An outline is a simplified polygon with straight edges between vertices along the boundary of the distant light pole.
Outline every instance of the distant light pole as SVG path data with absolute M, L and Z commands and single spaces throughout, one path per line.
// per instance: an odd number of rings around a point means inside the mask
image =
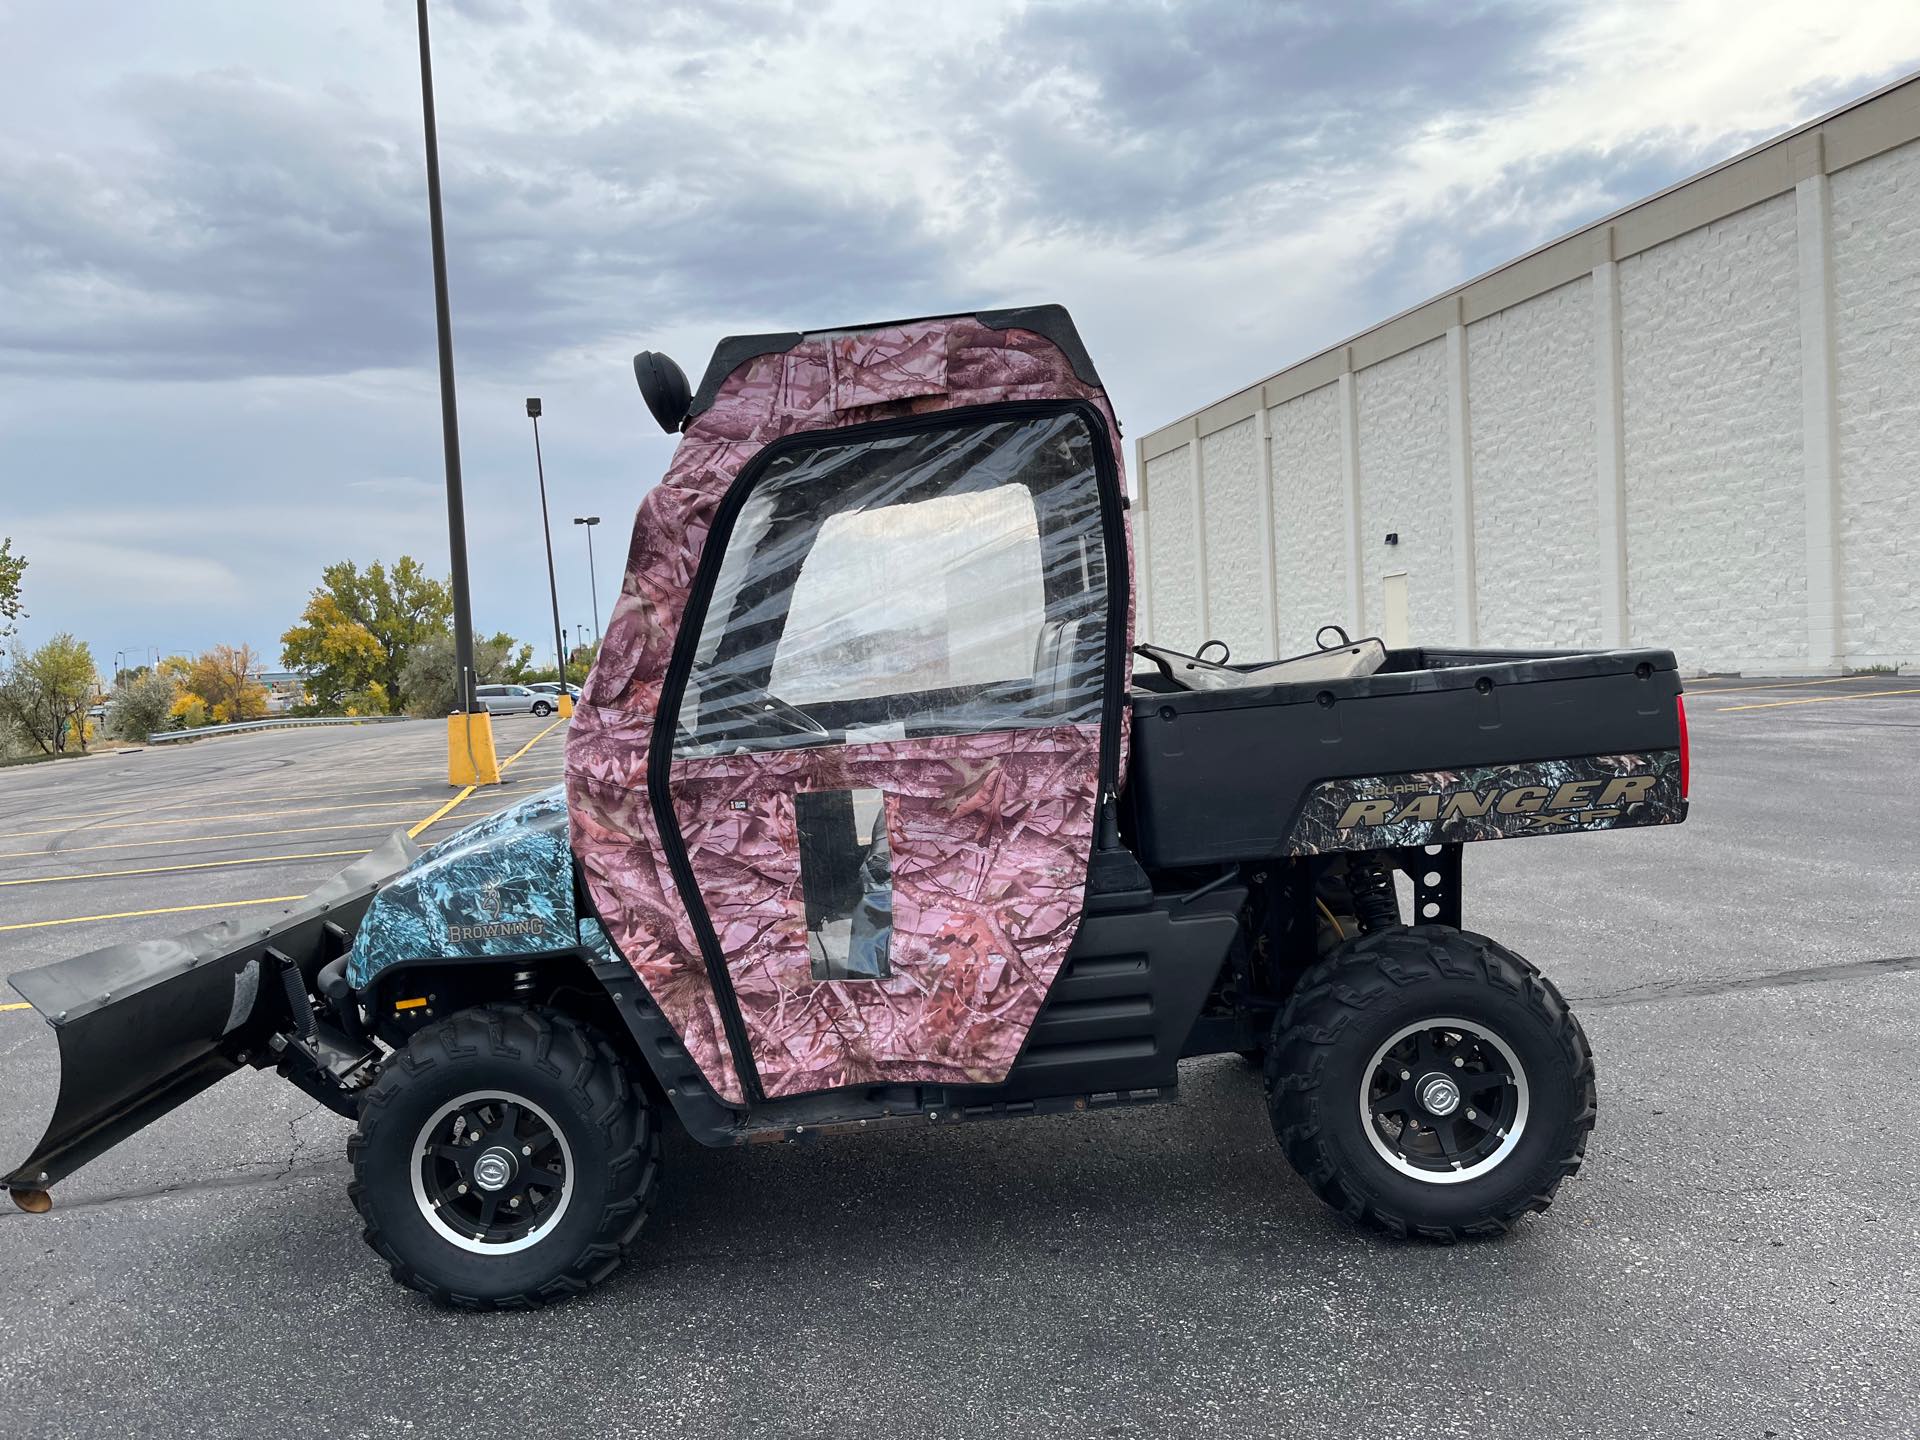
M 567 656 L 558 609 L 556 572 L 554 564 L 538 422 L 542 412 L 542 403 L 539 397 L 529 397 L 526 401 L 526 411 L 532 423 L 547 562 L 549 572 L 550 596 L 556 644 L 557 676 L 563 695 L 567 694 L 566 660 Z
M 484 764 L 476 751 L 471 716 L 487 714 L 477 697 L 470 596 L 440 176 L 426 0 L 416 0 L 432 260 L 434 275 L 437 339 L 448 518 L 456 669 L 456 702 L 462 745 L 454 745 L 456 721 L 449 721 L 449 778 L 457 783 L 498 783 L 498 766 L 488 739 Z M 483 721 L 486 737 L 491 735 L 490 721 Z
M 592 528 L 600 522 L 600 517 L 596 515 L 585 517 L 574 517 L 573 523 L 587 527 L 590 573 L 590 586 L 592 586 L 594 622 L 594 636 L 596 645 L 600 638 L 600 620 L 597 603 L 597 580 L 595 576 L 592 537 Z

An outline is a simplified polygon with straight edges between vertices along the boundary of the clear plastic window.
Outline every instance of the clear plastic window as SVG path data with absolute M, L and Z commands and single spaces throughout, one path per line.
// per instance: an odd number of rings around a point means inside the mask
M 1092 435 L 1080 416 L 1062 415 L 995 422 L 976 421 L 791 450 L 771 462 L 736 518 L 710 602 L 680 712 L 679 753 L 711 753 L 1098 720 L 1107 588 Z

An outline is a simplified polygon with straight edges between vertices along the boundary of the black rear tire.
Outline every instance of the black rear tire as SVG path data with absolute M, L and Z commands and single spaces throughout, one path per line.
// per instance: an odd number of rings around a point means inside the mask
M 1523 1214 L 1546 1209 L 1560 1184 L 1578 1170 L 1597 1111 L 1594 1066 L 1586 1036 L 1557 989 L 1523 958 L 1483 936 L 1436 925 L 1389 928 L 1345 943 L 1307 972 L 1276 1023 L 1264 1070 L 1272 1125 L 1291 1163 L 1322 1199 L 1354 1220 L 1399 1237 L 1416 1236 L 1445 1243 L 1506 1232 Z M 1423 1077 L 1514 1073 L 1509 1085 L 1490 1080 L 1481 1091 L 1479 1121 L 1467 1123 L 1475 1097 L 1455 1092 L 1456 1110 L 1446 1114 L 1447 1148 L 1439 1140 L 1443 1120 L 1415 1099 Z M 1400 1113 L 1385 1116 L 1368 1109 L 1397 1102 Z M 1451 1144 L 1477 1138 L 1479 1150 Z M 1429 1057 L 1382 1060 L 1383 1055 Z
M 529 1308 L 583 1293 L 622 1263 L 647 1217 L 661 1174 L 659 1128 L 651 1098 L 629 1080 L 615 1050 L 595 1032 L 558 1012 L 494 1005 L 462 1012 L 420 1033 L 392 1057 L 365 1096 L 348 1151 L 356 1174 L 349 1192 L 364 1221 L 364 1239 L 387 1261 L 396 1280 L 444 1305 L 473 1310 Z M 435 1162 L 433 1154 L 458 1152 L 464 1111 L 497 1118 L 510 1105 L 520 1127 L 496 1163 L 511 1172 L 524 1135 L 527 1166 L 552 1166 L 530 1174 L 564 1174 L 566 1187 L 525 1192 L 527 1207 L 497 1211 L 507 1237 L 495 1244 L 460 1207 L 484 1197 L 470 1159 Z M 512 1233 L 543 1203 L 552 1217 L 525 1234 Z M 433 1145 L 447 1122 L 454 1125 L 449 1144 Z M 474 1151 L 496 1148 L 491 1130 Z M 460 1181 L 458 1198 L 446 1182 Z

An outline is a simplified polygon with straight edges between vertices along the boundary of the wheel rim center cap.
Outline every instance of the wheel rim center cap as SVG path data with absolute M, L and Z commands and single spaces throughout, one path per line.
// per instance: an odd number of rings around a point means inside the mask
M 474 1182 L 479 1189 L 489 1192 L 497 1192 L 510 1183 L 517 1169 L 516 1157 L 505 1147 L 495 1146 L 487 1149 L 473 1163 Z
M 1437 1116 L 1451 1115 L 1461 1104 L 1461 1094 L 1458 1086 L 1451 1078 L 1440 1074 L 1433 1074 L 1423 1078 L 1419 1083 L 1417 1093 L 1421 1105 L 1430 1113 Z

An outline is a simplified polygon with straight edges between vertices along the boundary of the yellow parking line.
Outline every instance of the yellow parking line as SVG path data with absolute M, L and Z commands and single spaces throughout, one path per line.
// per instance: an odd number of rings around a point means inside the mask
M 62 823 L 115 819 L 154 814 L 196 804 L 217 804 L 242 798 L 263 797 L 260 804 L 291 800 L 326 799 L 356 795 L 366 796 L 390 794 L 415 797 L 423 787 L 423 781 L 410 784 L 386 787 L 373 786 L 339 785 L 323 789 L 283 790 L 276 786 L 201 791 L 187 798 L 106 810 L 58 815 L 36 815 L 35 819 Z M 557 771 L 530 773 L 518 778 L 515 783 L 531 783 L 541 775 L 561 773 Z M 389 803 L 404 804 L 404 800 Z
M 1920 688 L 1911 688 L 1858 693 L 1843 695 L 1814 697 L 1792 700 L 1753 703 L 1730 707 L 1719 707 L 1719 713 L 1819 703 L 1839 703 L 1861 699 L 1920 694 Z
M 0 1003 L 0 1012 L 26 1010 L 33 1008 L 31 1005 L 25 1002 Z
M 501 763 L 500 768 L 503 772 L 528 752 L 543 738 L 564 723 L 564 719 L 556 719 L 536 735 L 505 761 Z
M 193 804 L 219 804 L 241 800 L 256 804 L 266 804 L 318 800 L 341 800 L 386 795 L 416 796 L 422 787 L 422 781 L 410 784 L 390 786 L 333 785 L 329 787 L 288 790 L 270 786 L 244 790 L 205 790 L 187 798 L 167 802 L 150 808 L 156 810 L 174 810 Z
M 319 858 L 357 857 L 371 853 L 366 849 L 353 849 L 266 856 L 244 857 L 114 871 L 90 872 L 0 880 L 0 888 L 58 882 L 161 874 Z
M 155 908 L 30 922 L 18 922 L 0 925 L 0 933 L 81 923 L 213 910 L 255 905 L 297 902 L 306 897 L 299 895 L 282 896 Z
M 361 829 L 392 831 L 400 825 L 395 819 L 369 822 L 341 822 L 333 824 L 167 837 L 160 837 L 88 846 L 77 846 L 51 850 L 44 848 L 14 852 L 0 852 L 0 859 L 21 858 L 49 859 L 99 851 L 177 845 L 205 844 L 243 838 L 279 837 L 312 833 L 337 833 Z M 413 834 L 435 822 L 431 819 L 408 833 Z
M 1865 681 L 1871 683 L 1872 677 L 1849 675 L 1844 676 L 1751 685 L 1709 686 L 1686 686 L 1686 694 L 1724 694 L 1792 688 L 1809 688 L 1813 686 Z
M 408 806 L 408 800 L 399 800 L 297 808 L 280 811 L 258 811 L 196 816 L 161 820 L 135 821 L 93 826 L 88 829 L 103 830 L 200 824 L 226 820 L 251 820 L 283 815 L 324 813 L 371 808 L 393 809 Z M 65 828 L 59 829 L 16 832 L 0 835 L 0 839 L 30 838 L 34 836 L 72 833 Z
M 408 831 L 409 837 L 413 838 L 430 826 L 448 815 L 471 795 L 477 787 L 470 784 L 453 797 L 430 817 Z M 499 765 L 499 770 L 502 775 L 535 745 L 563 723 L 565 719 L 561 718 L 552 722 Z
M 290 895 L 156 908 L 26 922 L 17 922 L 0 925 L 0 933 L 73 924 L 205 911 L 268 904 L 285 904 L 299 901 L 303 896 Z M 473 787 L 467 787 L 409 834 L 415 833 L 445 816 L 472 792 Z M 528 752 L 532 747 L 563 722 L 558 718 L 500 765 L 503 771 Z M 322 810 L 332 808 L 375 808 L 370 806 L 346 806 L 342 807 L 318 807 Z M 297 857 L 261 857 L 261 862 L 273 858 L 285 859 Z M 217 819 L 222 817 L 197 817 L 201 820 Z M 248 816 L 231 816 L 223 818 L 252 818 Z M 149 823 L 195 823 L 190 821 Z M 236 862 L 208 862 L 215 865 Z M 140 871 L 108 873 L 131 874 Z M 162 868 L 199 868 L 187 866 Z M 74 877 L 44 877 L 49 878 L 78 878 Z M 112 828 L 132 828 L 126 826 Z
M 408 830 L 408 838 L 415 838 L 427 828 L 444 817 L 475 791 L 475 785 L 468 785 L 431 815 Z

